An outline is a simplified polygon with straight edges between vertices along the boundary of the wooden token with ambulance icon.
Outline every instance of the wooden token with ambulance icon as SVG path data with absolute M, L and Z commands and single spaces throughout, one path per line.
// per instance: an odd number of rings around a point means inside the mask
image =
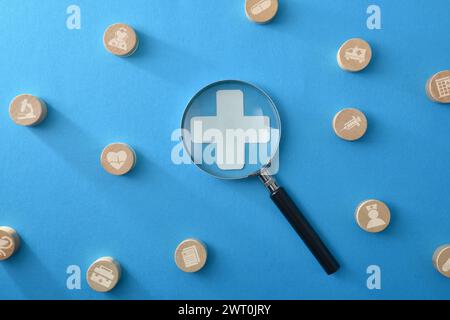
M 132 55 L 137 49 L 138 45 L 138 38 L 136 33 L 134 29 L 128 25 L 122 23 L 118 23 L 112 25 L 108 27 L 104 34 L 104 40 L 103 38 L 104 45 L 107 50 L 114 55 L 123 57 Z
M 124 175 L 131 171 L 134 167 L 136 162 L 136 155 L 133 149 L 129 145 L 122 143 L 114 143 L 107 146 L 103 151 L 101 155 L 101 164 L 104 169 L 110 174 L 119 176 Z
M 1 227 L 0 228 L 0 261 L 6 260 L 13 256 L 14 254 L 18 249 L 20 245 L 20 239 L 16 231 L 9 227 L 3 226 Z
M 202 269 L 206 263 L 207 257 L 207 252 L 206 247 L 201 241 L 193 239 L 188 239 L 180 243 L 175 252 L 175 262 L 179 269 L 185 272 L 190 273 L 196 272 Z
M 108 292 L 112 290 L 117 284 L 120 279 L 121 275 L 121 269 L 120 265 L 114 258 L 110 257 L 102 257 L 94 262 L 89 268 L 86 275 L 88 284 L 94 291 L 101 292 Z
M 368 122 L 366 117 L 360 110 L 353 108 L 344 109 L 337 113 L 333 120 L 333 129 L 337 136 L 345 140 L 350 141 L 354 141 L 359 139 L 364 136 L 367 130 L 368 126 Z
M 279 5 L 278 0 L 246 0 L 245 5 L 246 14 L 248 18 L 252 21 L 256 23 L 266 23 L 272 20 L 277 14 Z
M 373 200 L 367 200 L 361 203 L 357 208 L 355 214 L 356 221 L 360 228 L 368 232 L 372 233 L 376 233 L 381 232 L 389 226 L 391 218 L 390 210 L 384 202 L 377 200 L 371 199 Z
M 446 103 L 446 104 L 450 103 L 450 70 L 446 70 L 438 73 L 432 76 L 428 81 L 426 86 L 426 90 L 428 97 L 432 100 L 436 102 L 442 103 Z
M 13 99 L 11 103 L 10 102 L 9 112 L 11 119 L 17 124 L 23 126 L 33 126 L 38 124 L 46 118 L 47 114 L 47 108 L 45 102 L 37 97 L 29 94 L 21 94 Z
M 441 246 L 435 250 L 432 260 L 434 267 L 443 275 L 448 278 L 450 278 L 450 244 L 446 244 L 446 245 Z
M 354 38 L 347 41 L 341 46 L 339 50 L 337 55 L 337 59 L 339 66 L 343 69 L 347 71 L 353 72 L 357 72 L 362 70 L 366 68 L 369 64 L 372 58 L 372 51 L 370 45 L 364 40 L 358 38 Z

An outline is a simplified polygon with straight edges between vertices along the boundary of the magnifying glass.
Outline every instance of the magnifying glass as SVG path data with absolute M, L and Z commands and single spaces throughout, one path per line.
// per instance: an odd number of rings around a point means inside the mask
M 281 122 L 276 106 L 270 97 L 261 89 L 247 82 L 236 80 L 225 80 L 213 83 L 200 90 L 190 101 L 185 110 L 181 124 L 183 144 L 192 161 L 202 170 L 217 178 L 226 179 L 241 179 L 255 176 L 259 177 L 270 192 L 270 197 L 292 226 L 327 273 L 332 274 L 339 269 L 339 264 L 333 256 L 285 190 L 279 186 L 273 176 L 278 170 L 278 150 L 281 133 Z

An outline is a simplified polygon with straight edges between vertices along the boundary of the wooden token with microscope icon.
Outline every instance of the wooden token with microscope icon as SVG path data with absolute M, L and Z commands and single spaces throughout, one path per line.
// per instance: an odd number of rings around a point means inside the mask
M 138 37 L 134 29 L 130 26 L 123 23 L 118 23 L 112 25 L 108 27 L 104 34 L 104 38 L 103 40 L 105 48 L 111 53 L 117 56 L 124 57 L 132 55 L 137 49 L 139 42 Z
M 450 102 L 450 70 L 445 70 L 438 73 L 434 75 L 427 81 L 426 88 L 426 92 L 429 98 L 433 101 L 440 103 L 449 104 Z
M 47 108 L 45 102 L 39 98 L 29 94 L 22 94 L 15 97 L 10 104 L 9 111 L 10 116 L 13 121 L 17 124 L 21 126 L 34 126 L 42 122 L 46 118 L 47 112 Z
M 109 173 L 113 175 L 119 176 L 124 175 L 128 173 L 134 168 L 136 161 L 136 155 L 133 149 L 128 145 L 124 143 L 114 143 L 105 147 L 101 155 L 101 164 L 104 169 Z
M 359 139 L 363 137 L 367 130 L 368 126 L 368 122 L 366 116 L 360 110 L 353 108 L 344 109 L 337 113 L 333 120 L 333 129 L 336 135 L 341 138 L 348 141 L 354 141 Z
M 450 244 L 448 244 L 438 247 L 434 253 L 432 260 L 433 264 L 437 271 L 438 271 L 443 275 L 448 278 L 450 278 Z
M 369 44 L 365 40 L 357 38 L 355 38 L 347 41 L 341 46 L 338 52 L 337 56 L 337 60 L 340 67 L 344 70 L 352 72 L 357 72 L 362 70 L 366 68 L 369 64 L 372 58 L 372 50 Z
M 246 0 L 245 5 L 245 9 L 247 17 L 252 21 L 256 23 L 261 23 L 261 24 L 270 22 L 277 14 L 279 5 L 278 0 Z
M 207 258 L 207 252 L 206 247 L 201 241 L 194 239 L 188 239 L 180 243 L 175 252 L 175 262 L 179 269 L 185 272 L 190 273 L 196 272 L 200 270 L 205 266 Z
M 20 245 L 20 239 L 16 231 L 10 227 L 2 226 L 0 229 L 0 261 L 6 260 L 12 257 L 17 251 Z
M 389 226 L 391 219 L 391 215 L 390 210 L 386 204 L 379 200 L 367 200 L 361 203 L 357 208 L 355 214 L 356 221 L 360 228 L 367 232 L 374 233 L 382 232 L 384 230 Z
M 121 275 L 121 269 L 120 265 L 114 258 L 110 257 L 102 257 L 94 262 L 89 268 L 86 275 L 88 284 L 94 291 L 101 292 L 108 292 L 112 290 L 116 286 L 120 279 Z

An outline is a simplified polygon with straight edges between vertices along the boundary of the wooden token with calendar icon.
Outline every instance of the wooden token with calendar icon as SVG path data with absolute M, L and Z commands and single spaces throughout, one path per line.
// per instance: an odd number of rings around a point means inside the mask
M 349 141 L 354 141 L 359 139 L 363 137 L 367 130 L 368 126 L 368 122 L 366 116 L 360 110 L 353 108 L 348 108 L 342 110 L 336 114 L 333 120 L 333 129 L 336 135 L 342 139 Z
M 138 37 L 134 29 L 130 26 L 126 24 L 122 23 L 117 23 L 108 27 L 104 34 L 104 38 L 103 40 L 105 48 L 111 53 L 117 56 L 124 57 L 132 55 L 137 49 L 139 42 Z
M 120 265 L 114 258 L 110 257 L 102 257 L 94 262 L 89 268 L 86 275 L 88 284 L 94 291 L 101 292 L 108 292 L 115 288 L 120 279 L 121 275 L 121 269 Z
M 20 245 L 20 239 L 17 233 L 13 228 L 5 226 L 1 226 L 0 229 L 0 261 L 6 260 L 10 258 L 15 254 L 18 249 Z
M 338 51 L 337 58 L 338 63 L 340 67 L 344 70 L 352 72 L 356 72 L 360 71 L 364 69 L 370 64 L 372 57 L 372 50 L 369 44 L 364 39 L 355 38 L 347 41 L 342 45 Z
M 187 239 L 180 243 L 175 252 L 175 262 L 179 269 L 185 272 L 190 273 L 196 272 L 200 270 L 205 266 L 207 258 L 207 252 L 205 244 L 198 240 L 194 239 Z
M 438 73 L 434 75 L 427 81 L 426 88 L 426 93 L 430 99 L 436 102 L 442 103 L 446 103 L 446 104 L 450 103 L 450 70 L 445 70 Z
M 432 260 L 433 264 L 437 271 L 438 271 L 443 275 L 448 278 L 450 278 L 450 244 L 446 244 L 441 246 L 435 250 Z
M 379 200 L 371 199 L 372 200 L 367 200 L 358 205 L 355 214 L 356 221 L 360 228 L 370 233 L 376 233 L 381 232 L 386 229 L 389 225 L 391 220 L 391 215 L 390 210 L 387 205 L 383 202 Z
M 245 5 L 245 9 L 247 17 L 252 21 L 256 23 L 261 23 L 261 24 L 270 22 L 277 14 L 279 5 L 278 0 L 246 0 Z
M 47 114 L 47 108 L 45 102 L 41 99 L 35 96 L 28 94 L 22 94 L 15 97 L 10 104 L 9 111 L 10 116 L 13 121 L 18 125 L 23 126 L 34 126 L 42 122 L 46 118 Z

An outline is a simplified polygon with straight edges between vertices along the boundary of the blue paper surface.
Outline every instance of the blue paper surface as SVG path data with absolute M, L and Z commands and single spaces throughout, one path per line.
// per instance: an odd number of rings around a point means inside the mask
M 0 224 L 16 228 L 23 241 L 22 249 L 11 260 L 0 263 L 0 298 L 5 299 L 381 299 L 407 298 L 450 299 L 449 281 L 434 270 L 430 259 L 437 246 L 450 242 L 450 167 L 450 107 L 431 102 L 425 95 L 425 83 L 432 74 L 450 67 L 448 0 L 422 1 L 282 0 L 277 18 L 268 25 L 254 25 L 245 16 L 243 0 L 131 0 L 23 1 L 1 0 L 0 101 Z M 278 105 L 283 127 L 278 181 L 288 190 L 343 265 L 341 271 L 328 278 L 277 209 L 262 184 L 255 179 L 234 182 L 217 180 L 190 165 L 174 165 L 170 154 L 178 142 L 170 140 L 173 131 L 179 128 L 185 106 L 196 92 L 209 83 L 224 79 L 240 79 L 261 86 Z M 117 288 L 107 295 L 92 292 L 83 277 L 89 265 L 100 256 L 114 256 L 121 264 L 125 273 Z M 49 104 L 48 118 L 37 128 L 18 127 L 9 119 L 8 106 L 13 97 L 22 93 L 36 94 Z M 367 234 L 355 224 L 354 210 L 361 201 L 375 197 L 387 203 L 393 213 L 390 227 L 381 234 Z M 137 151 L 138 163 L 133 172 L 121 178 L 108 175 L 98 163 L 103 146 L 117 141 L 128 143 Z M 336 63 L 336 51 L 345 40 L 361 36 L 372 45 L 374 57 L 368 69 L 354 75 L 341 70 Z M 108 24 L 126 22 L 137 30 L 141 45 L 133 57 L 119 58 L 107 53 L 101 39 Z M 344 107 L 357 107 L 367 115 L 370 127 L 364 139 L 351 144 L 336 137 L 330 124 L 335 114 Z M 177 269 L 172 257 L 177 244 L 190 236 L 203 240 L 210 250 L 206 268 L 197 274 L 186 274 Z M 382 9 L 382 30 L 368 30 L 366 8 L 375 3 Z M 68 290 L 66 268 L 71 265 L 79 265 L 82 271 L 82 290 Z M 371 265 L 381 266 L 382 290 L 368 290 L 366 268 Z M 81 30 L 68 30 L 66 8 L 73 3 L 81 8 Z

